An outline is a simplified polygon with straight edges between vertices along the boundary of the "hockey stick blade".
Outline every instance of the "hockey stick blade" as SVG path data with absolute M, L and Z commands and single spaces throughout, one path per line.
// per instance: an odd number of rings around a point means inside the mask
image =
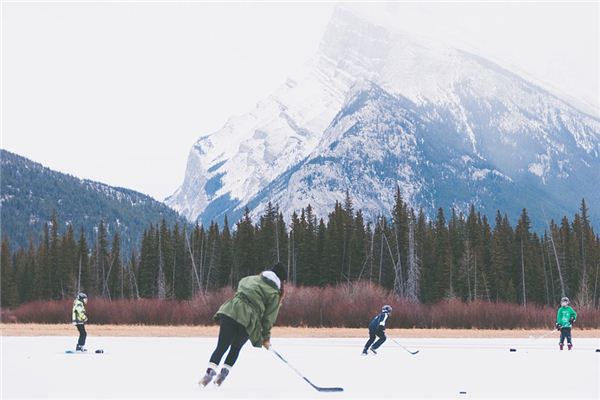
M 269 350 L 274 354 L 282 361 L 287 365 L 299 376 L 304 380 L 316 390 L 320 392 L 340 392 L 344 390 L 340 387 L 320 387 L 315 385 L 291 364 L 279 353 L 272 347 L 269 347 Z
M 392 337 L 392 341 L 409 353 L 412 355 L 415 355 L 419 353 L 419 350 L 413 351 L 410 350 L 404 346 L 394 339 Z
M 343 390 L 343 388 L 339 387 L 321 387 L 317 386 L 310 381 L 310 380 L 305 377 L 303 377 L 303 379 L 319 392 L 342 392 Z

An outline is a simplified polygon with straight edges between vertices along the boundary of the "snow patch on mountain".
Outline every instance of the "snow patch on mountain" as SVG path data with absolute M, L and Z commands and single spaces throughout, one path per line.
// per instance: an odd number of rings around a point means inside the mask
M 576 207 L 584 196 L 590 204 L 600 199 L 597 189 L 600 185 L 600 120 L 579 111 L 546 90 L 481 57 L 403 32 L 392 31 L 362 19 L 343 9 L 336 9 L 317 53 L 301 74 L 289 78 L 275 93 L 260 102 L 247 114 L 232 118 L 218 131 L 198 139 L 190 152 L 184 183 L 166 202 L 190 219 L 208 222 L 228 214 L 232 223 L 247 205 L 257 216 L 269 202 L 278 206 L 286 217 L 310 203 L 316 211 L 327 212 L 349 192 L 360 209 L 370 216 L 388 212 L 397 185 L 411 205 L 431 211 L 440 206 L 479 204 L 491 210 L 504 207 L 511 211 L 541 201 L 561 212 L 568 210 L 567 201 Z M 551 204 L 558 198 L 563 204 Z

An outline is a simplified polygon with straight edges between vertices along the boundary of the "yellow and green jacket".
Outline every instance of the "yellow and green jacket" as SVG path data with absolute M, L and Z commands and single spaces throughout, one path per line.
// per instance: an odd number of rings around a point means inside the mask
M 81 300 L 77 299 L 76 298 L 73 304 L 72 315 L 72 323 L 75 325 L 79 325 L 83 324 L 88 321 L 86 314 L 86 312 L 84 304 Z

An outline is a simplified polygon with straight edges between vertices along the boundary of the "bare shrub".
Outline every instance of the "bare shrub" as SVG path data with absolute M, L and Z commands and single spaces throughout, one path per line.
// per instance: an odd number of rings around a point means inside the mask
M 369 322 L 380 310 L 385 303 L 394 307 L 388 326 L 392 328 L 512 329 L 553 329 L 557 309 L 551 307 L 530 305 L 526 308 L 516 304 L 477 301 L 466 303 L 456 299 L 448 299 L 435 304 L 425 305 L 398 298 L 385 289 L 370 282 L 355 282 L 335 286 L 317 287 L 295 287 L 287 284 L 283 301 L 276 325 L 281 326 L 366 328 Z M 221 305 L 235 294 L 230 287 L 195 296 L 192 300 L 184 301 L 150 299 L 130 300 L 109 300 L 91 297 L 87 309 L 90 323 L 99 324 L 187 325 L 214 325 L 213 316 Z M 24 304 L 13 310 L 2 309 L 0 314 L 2 322 L 41 323 L 71 323 L 72 300 L 56 301 L 40 301 Z M 574 305 L 578 313 L 576 328 L 600 328 L 600 310 L 592 307 L 578 307 Z

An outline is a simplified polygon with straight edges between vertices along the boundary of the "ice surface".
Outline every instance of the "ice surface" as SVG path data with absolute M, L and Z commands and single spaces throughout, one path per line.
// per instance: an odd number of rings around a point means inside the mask
M 102 398 L 194 398 L 237 399 L 241 398 L 296 399 L 408 399 L 412 398 L 473 399 L 482 398 L 509 399 L 600 399 L 600 354 L 594 351 L 600 347 L 600 339 L 579 339 L 574 335 L 574 351 L 558 351 L 557 338 L 541 339 L 395 339 L 408 349 L 421 351 L 413 356 L 389 339 L 381 348 L 378 355 L 360 356 L 365 339 L 273 339 L 272 344 L 291 364 L 317 386 L 342 386 L 343 393 L 319 393 L 296 375 L 294 371 L 270 352 L 246 345 L 230 375 L 221 387 L 209 386 L 202 388 L 198 383 L 216 343 L 216 338 L 180 338 L 94 337 L 91 328 L 87 346 L 91 354 L 64 354 L 65 350 L 75 347 L 76 337 L 2 337 L 1 399 L 41 398 L 62 399 Z M 92 354 L 96 348 L 104 348 L 105 354 Z

